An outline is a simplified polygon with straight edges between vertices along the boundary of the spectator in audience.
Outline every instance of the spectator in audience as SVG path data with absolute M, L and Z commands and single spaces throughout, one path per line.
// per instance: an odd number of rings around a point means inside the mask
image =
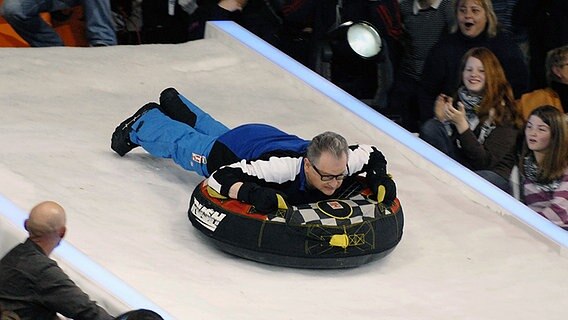
M 529 46 L 529 56 L 530 84 L 529 88 L 532 90 L 543 88 L 547 86 L 545 64 L 547 52 L 555 48 L 568 44 L 568 1 L 564 0 L 519 0 L 513 12 L 513 24 L 527 29 Z
M 247 7 L 249 0 L 221 0 L 217 1 L 202 1 L 196 2 L 197 8 L 189 15 L 189 23 L 188 27 L 189 37 L 190 40 L 195 40 L 203 38 L 207 21 L 225 20 L 238 21 L 242 18 L 242 12 Z
M 521 49 L 525 58 L 525 62 L 529 63 L 528 62 L 528 36 L 527 31 L 525 27 L 514 24 L 512 18 L 514 10 L 519 0 L 492 0 L 492 4 L 498 21 L 498 25 L 502 30 L 502 31 L 510 33 L 512 38 L 514 42 L 518 44 Z
M 566 45 L 549 51 L 546 60 L 546 73 L 548 84 L 547 88 L 540 89 L 524 94 L 517 103 L 519 109 L 522 114 L 525 121 L 527 120 L 532 110 L 539 106 L 546 105 L 554 106 L 564 113 L 568 113 L 568 45 Z
M 434 102 L 440 94 L 450 95 L 456 90 L 459 83 L 460 61 L 465 52 L 474 47 L 486 47 L 492 51 L 498 59 L 504 70 L 506 77 L 510 82 L 515 98 L 519 97 L 527 91 L 528 81 L 528 71 L 521 50 L 507 34 L 497 31 L 497 20 L 492 8 L 491 0 L 457 0 L 456 7 L 457 27 L 454 32 L 443 38 L 432 48 L 424 65 L 422 76 L 420 98 L 419 102 L 422 122 L 432 118 Z
M 389 97 L 389 111 L 400 115 L 402 126 L 412 132 L 418 132 L 419 113 L 417 93 L 425 60 L 430 50 L 442 35 L 448 34 L 455 23 L 455 16 L 454 12 L 455 0 L 402 0 L 400 4 L 401 17 L 405 32 L 402 58 L 395 75 L 395 79 Z
M 568 231 L 568 127 L 566 115 L 553 106 L 541 106 L 532 111 L 525 126 L 525 137 L 522 148 L 519 166 L 523 179 L 522 199 L 527 206 L 541 215 L 564 229 Z
M 25 227 L 29 234 L 28 239 L 11 250 L 0 260 L 0 304 L 5 308 L 14 312 L 23 320 L 56 319 L 56 315 L 60 314 L 70 319 L 83 320 L 110 320 L 114 318 L 95 302 L 90 300 L 88 295 L 81 290 L 49 256 L 66 234 L 66 215 L 64 209 L 54 201 L 45 201 L 36 205 L 30 212 L 29 217 L 25 222 Z M 134 316 L 154 313 L 147 310 L 141 309 L 125 313 L 117 318 L 121 320 L 139 319 Z M 133 318 L 128 317 L 132 314 Z
M 471 48 L 464 56 L 462 62 L 462 82 L 454 98 L 440 93 L 435 104 L 435 118 L 427 121 L 422 128 L 420 136 L 424 140 L 500 188 L 506 192 L 510 192 L 509 178 L 515 162 L 515 149 L 519 129 L 522 125 L 522 120 L 516 109 L 511 87 L 497 58 L 488 48 Z
M 49 24 L 41 18 L 40 13 L 56 11 L 78 5 L 83 5 L 86 29 L 86 38 L 91 46 L 109 46 L 117 44 L 115 29 L 111 11 L 110 0 L 71 0 L 67 1 L 55 0 L 4 0 L 2 9 L 5 19 L 10 25 L 30 46 L 35 47 L 63 46 L 64 44 L 61 38 Z
M 492 5 L 496 16 L 498 21 L 498 25 L 505 31 L 512 32 L 512 14 L 518 0 L 492 0 Z
M 29 234 L 28 239 L 23 243 L 18 245 L 5 255 L 0 261 L 0 303 L 7 309 L 14 311 L 23 319 L 54 319 L 57 313 L 72 319 L 91 319 L 110 320 L 114 318 L 87 296 L 60 268 L 55 261 L 48 257 L 64 237 L 66 232 L 66 215 L 64 209 L 57 203 L 50 201 L 38 203 L 31 211 L 28 218 L 25 222 L 25 227 Z
M 199 6 L 190 17 L 189 31 L 191 40 L 203 38 L 207 21 L 224 20 L 233 21 L 265 41 L 288 54 L 288 43 L 285 36 L 279 32 L 283 30 L 291 31 L 290 26 L 283 11 L 283 7 L 295 0 L 268 1 L 260 0 L 222 0 L 218 1 L 202 1 L 198 2 Z M 297 7 L 312 6 L 311 0 L 301 0 L 299 4 L 293 4 L 294 10 Z

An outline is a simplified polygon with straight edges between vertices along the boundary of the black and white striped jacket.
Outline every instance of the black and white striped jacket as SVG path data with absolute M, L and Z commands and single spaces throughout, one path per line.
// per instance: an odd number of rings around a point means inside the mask
M 343 192 L 341 188 L 332 196 L 328 196 L 315 189 L 310 189 L 306 182 L 303 163 L 307 146 L 310 142 L 296 136 L 287 134 L 271 126 L 255 124 L 250 124 L 235 128 L 219 138 L 213 147 L 209 156 L 209 168 L 212 173 L 207 184 L 223 196 L 228 196 L 230 187 L 236 182 L 250 182 L 279 191 L 285 195 L 288 203 L 293 204 L 308 203 L 335 197 L 337 193 Z M 383 155 L 375 146 L 360 144 L 350 146 L 348 157 L 348 175 L 353 178 L 363 173 L 378 172 L 386 175 L 386 161 Z M 215 161 L 222 158 L 224 161 Z

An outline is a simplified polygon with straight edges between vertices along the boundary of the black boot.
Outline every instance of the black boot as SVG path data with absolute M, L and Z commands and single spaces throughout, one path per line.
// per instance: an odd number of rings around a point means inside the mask
M 196 116 L 186 105 L 180 98 L 177 90 L 173 88 L 166 88 L 160 95 L 160 105 L 163 112 L 170 118 L 183 123 L 187 124 L 192 127 L 195 127 L 196 120 Z
M 155 108 L 159 108 L 159 105 L 153 102 L 150 102 L 142 107 L 133 115 L 125 120 L 117 127 L 112 135 L 111 142 L 111 149 L 117 153 L 121 156 L 123 156 L 127 153 L 133 149 L 138 146 L 130 140 L 129 135 L 132 129 L 132 125 L 144 114 L 150 110 Z

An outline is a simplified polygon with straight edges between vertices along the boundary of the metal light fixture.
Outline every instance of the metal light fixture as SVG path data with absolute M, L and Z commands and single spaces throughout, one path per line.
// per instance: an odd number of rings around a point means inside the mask
M 328 32 L 321 46 L 321 50 L 320 59 L 316 65 L 316 72 L 357 98 L 362 99 L 369 99 L 375 96 L 378 84 L 377 81 L 377 64 L 382 60 L 382 49 L 383 45 L 381 37 L 379 33 L 374 26 L 367 22 L 363 21 L 349 21 L 337 25 Z
M 381 52 L 382 46 L 382 40 L 377 30 L 373 26 L 366 22 L 356 22 L 349 21 L 339 26 L 337 30 L 346 28 L 346 40 L 352 50 L 363 59 L 371 59 L 377 56 Z

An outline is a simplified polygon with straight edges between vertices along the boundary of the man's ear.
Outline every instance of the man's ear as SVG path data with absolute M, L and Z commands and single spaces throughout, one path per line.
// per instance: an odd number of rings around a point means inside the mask
M 26 219 L 24 222 L 24 226 L 25 230 L 29 231 L 28 226 L 28 220 L 30 219 Z
M 557 78 L 561 78 L 561 70 L 560 68 L 556 66 L 552 66 L 552 68 L 551 69 L 554 74 Z
M 59 236 L 61 237 L 59 238 L 64 238 L 64 237 L 66 233 L 66 227 L 62 227 L 60 230 Z

